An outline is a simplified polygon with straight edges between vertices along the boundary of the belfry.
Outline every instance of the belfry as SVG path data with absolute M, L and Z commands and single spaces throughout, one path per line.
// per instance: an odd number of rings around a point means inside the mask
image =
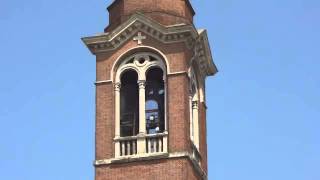
M 95 180 L 120 180 L 125 179 L 140 180 L 188 180 L 207 179 L 206 107 L 205 81 L 206 77 L 214 75 L 217 71 L 211 53 L 206 30 L 202 29 L 196 29 L 193 23 L 194 10 L 188 0 L 116 0 L 108 7 L 109 15 L 109 24 L 102 34 L 81 38 L 88 48 L 96 57 L 96 100 L 95 161 Z

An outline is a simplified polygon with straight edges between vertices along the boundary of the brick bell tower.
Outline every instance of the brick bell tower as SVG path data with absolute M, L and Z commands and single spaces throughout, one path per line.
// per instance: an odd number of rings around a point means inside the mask
M 207 179 L 206 111 L 205 86 L 205 77 L 214 75 L 217 71 L 213 61 L 206 31 L 202 29 L 196 29 L 193 23 L 194 10 L 188 0 L 116 0 L 108 7 L 110 22 L 103 33 L 81 39 L 96 57 L 96 137 L 95 160 L 95 180 L 123 179 L 142 180 L 184 180 Z

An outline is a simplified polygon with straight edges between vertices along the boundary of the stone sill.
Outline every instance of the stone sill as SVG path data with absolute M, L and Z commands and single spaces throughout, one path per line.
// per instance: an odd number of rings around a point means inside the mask
M 138 155 L 128 156 L 116 158 L 100 160 L 96 160 L 94 163 L 95 166 L 99 166 L 117 164 L 121 164 L 131 162 L 135 162 L 144 161 L 161 159 L 180 158 L 187 158 L 192 164 L 195 169 L 200 175 L 202 180 L 207 180 L 207 176 L 206 172 L 202 169 L 200 165 L 197 161 L 197 160 L 193 158 L 192 154 L 191 154 L 187 152 L 177 152 L 175 153 L 154 153 Z
M 120 137 L 116 137 L 115 136 L 114 141 L 122 141 L 131 140 L 147 138 L 162 137 L 168 136 L 168 132 L 166 131 L 162 133 L 150 134 L 139 135 L 139 134 L 135 136 Z
M 195 155 L 199 158 L 197 159 L 196 159 L 199 163 L 202 159 L 202 157 L 200 153 L 198 148 L 197 148 L 193 142 L 193 141 L 190 140 L 191 144 L 191 149 L 194 151 L 192 152 L 196 154 Z
M 117 164 L 120 163 L 124 163 L 140 161 L 152 160 L 165 158 L 169 157 L 169 154 L 167 153 L 152 153 L 148 154 L 145 154 L 130 156 L 121 157 L 117 158 L 111 160 L 111 163 Z
M 169 153 L 148 153 L 144 154 L 137 155 L 125 156 L 116 158 L 101 160 L 96 160 L 94 163 L 95 166 L 103 165 L 116 164 L 132 162 L 141 161 L 151 160 L 158 159 L 167 158 L 169 157 Z

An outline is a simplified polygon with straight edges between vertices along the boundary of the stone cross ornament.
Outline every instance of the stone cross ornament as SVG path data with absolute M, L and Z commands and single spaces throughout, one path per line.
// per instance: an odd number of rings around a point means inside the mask
M 140 32 L 137 33 L 139 34 L 132 39 L 135 41 L 137 41 L 138 45 L 141 45 L 142 44 L 142 40 L 146 39 L 146 36 L 142 36 L 142 33 Z

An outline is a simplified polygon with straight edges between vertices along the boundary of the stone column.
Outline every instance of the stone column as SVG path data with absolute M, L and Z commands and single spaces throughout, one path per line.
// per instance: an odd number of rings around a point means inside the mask
M 146 153 L 146 141 L 145 137 L 146 133 L 146 127 L 145 108 L 145 91 L 146 81 L 144 80 L 140 80 L 138 81 L 139 89 L 139 133 L 137 143 L 137 148 L 138 154 L 142 154 Z
M 192 102 L 192 106 L 193 122 L 193 136 L 195 146 L 198 148 L 199 151 L 199 119 L 198 112 L 199 110 L 198 105 L 198 101 L 194 101 Z
M 164 124 L 165 122 L 164 128 L 164 132 L 167 132 L 168 130 L 168 103 L 167 98 L 168 100 L 167 96 L 168 98 L 167 87 L 167 80 L 165 74 L 163 77 L 164 93 Z
M 164 129 L 165 127 L 164 131 L 164 135 L 165 134 L 167 135 L 163 136 L 163 152 L 166 153 L 168 152 L 168 105 L 167 96 L 168 98 L 167 89 L 167 79 L 165 73 L 163 77 L 164 89 L 164 104 L 165 108 L 164 115 L 164 122 L 165 124 Z
M 193 118 L 194 120 L 193 115 L 193 106 L 192 108 L 193 104 L 193 100 L 192 102 L 193 96 L 191 92 L 189 94 L 189 109 L 190 113 L 189 111 L 190 115 L 189 117 L 190 119 L 190 123 L 189 121 L 190 125 L 190 138 L 193 142 L 194 138 L 194 129 L 193 131 L 194 127 L 194 125 Z
M 120 93 L 121 83 L 117 83 L 114 85 L 115 99 L 115 139 L 119 138 L 120 136 Z M 115 157 L 120 157 L 120 143 L 119 141 L 115 141 Z

